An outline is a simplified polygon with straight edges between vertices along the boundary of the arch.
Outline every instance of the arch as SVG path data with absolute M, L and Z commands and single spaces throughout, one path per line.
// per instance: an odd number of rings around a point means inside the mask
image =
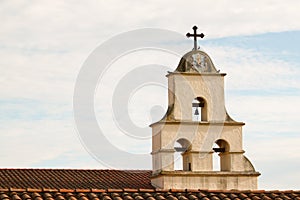
M 213 148 L 214 152 L 218 154 L 220 162 L 219 163 L 220 167 L 220 171 L 231 171 L 231 157 L 229 152 L 230 150 L 230 146 L 228 142 L 222 139 L 217 139 L 215 143 L 218 147 Z
M 176 170 L 191 171 L 191 159 L 188 152 L 191 150 L 191 142 L 188 140 L 184 138 L 179 138 L 181 139 L 176 140 L 174 144 L 174 151 L 175 149 L 174 158 L 174 169 Z
M 201 97 L 197 97 L 193 99 L 192 104 L 192 120 L 195 121 L 207 121 L 207 104 L 205 99 Z
M 188 140 L 184 138 L 181 138 L 176 141 L 177 142 L 182 146 L 180 147 L 187 149 L 185 150 L 190 150 L 191 146 L 191 142 Z
M 224 148 L 224 152 L 229 152 L 230 148 L 229 143 L 223 139 L 219 139 L 215 142 L 220 148 Z

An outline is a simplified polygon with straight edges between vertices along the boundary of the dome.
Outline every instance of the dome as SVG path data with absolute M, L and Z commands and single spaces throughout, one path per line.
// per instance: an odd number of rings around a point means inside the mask
M 217 73 L 220 71 L 217 71 L 211 60 L 211 59 L 204 51 L 198 50 L 192 50 L 184 55 L 181 59 L 178 66 L 175 71 L 175 72 L 179 72 L 198 73 Z

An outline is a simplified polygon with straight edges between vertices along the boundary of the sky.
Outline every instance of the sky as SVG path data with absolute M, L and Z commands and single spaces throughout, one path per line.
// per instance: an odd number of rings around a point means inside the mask
M 201 48 L 211 57 L 216 68 L 227 74 L 225 78 L 225 92 L 226 108 L 233 119 L 247 123 L 243 128 L 243 141 L 245 153 L 260 173 L 259 189 L 299 189 L 300 181 L 300 132 L 298 126 L 300 118 L 300 22 L 300 2 L 296 0 L 279 1 L 275 0 L 229 1 L 222 0 L 158 1 L 117 0 L 107 1 L 98 0 L 76 1 L 0 1 L 0 132 L 0 168 L 73 168 L 96 169 L 114 168 L 127 169 L 151 169 L 151 130 L 148 126 L 163 115 L 167 107 L 167 71 L 175 70 L 182 55 L 193 48 L 192 40 L 185 37 L 195 24 L 207 36 L 199 42 Z M 103 146 L 103 154 L 95 155 L 91 147 L 84 142 L 85 134 L 78 129 L 74 105 L 77 101 L 75 92 L 84 68 L 95 55 L 98 68 L 104 69 L 95 86 L 93 105 L 95 116 L 103 134 L 93 138 L 96 146 L 105 141 L 119 151 L 110 152 L 109 147 Z M 145 46 L 127 48 L 128 52 L 116 54 L 117 50 L 126 50 L 126 42 L 135 39 L 141 43 L 149 37 L 154 38 L 159 31 L 169 34 L 156 38 L 166 40 L 172 38 L 172 42 L 166 41 L 163 50 L 159 44 L 152 49 Z M 125 112 L 135 128 L 131 133 L 126 129 L 121 110 Z M 116 58 L 108 61 L 109 65 L 103 66 L 101 48 L 106 50 L 105 55 L 112 55 Z M 136 162 L 128 155 L 141 155 L 145 162 Z M 116 165 L 121 160 L 129 161 L 125 164 Z M 128 79 L 135 85 L 125 84 Z M 149 31 L 146 35 L 138 35 L 144 31 Z M 149 65 L 151 70 L 147 71 Z

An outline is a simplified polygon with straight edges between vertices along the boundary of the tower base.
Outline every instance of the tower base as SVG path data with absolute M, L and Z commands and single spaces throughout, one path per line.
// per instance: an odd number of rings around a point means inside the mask
M 158 174 L 152 175 L 151 180 L 152 185 L 156 188 L 167 189 L 198 189 L 221 190 L 229 190 L 233 189 L 240 190 L 253 190 L 257 189 L 257 179 L 260 174 L 261 173 L 255 172 L 203 172 L 179 171 L 174 171 L 170 172 L 166 171 L 163 171 Z

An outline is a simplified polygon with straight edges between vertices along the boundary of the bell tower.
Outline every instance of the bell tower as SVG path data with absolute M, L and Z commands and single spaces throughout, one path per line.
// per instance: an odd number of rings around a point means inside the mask
M 260 173 L 256 172 L 252 164 L 244 155 L 242 139 L 242 127 L 246 124 L 234 120 L 230 117 L 225 108 L 224 91 L 224 78 L 226 74 L 217 71 L 210 57 L 204 52 L 197 49 L 197 37 L 204 37 L 204 34 L 196 34 L 197 27 L 193 27 L 195 34 L 187 34 L 188 37 L 194 36 L 194 49 L 186 54 L 182 57 L 176 70 L 167 74 L 168 82 L 168 110 L 164 117 L 159 121 L 150 125 L 152 129 L 152 157 L 153 173 L 151 178 L 151 182 L 154 187 L 168 189 L 172 188 L 177 189 L 215 189 L 219 190 L 229 189 L 250 190 L 257 189 L 257 179 Z M 220 171 L 213 171 L 213 156 L 214 152 L 218 154 L 220 162 Z M 182 170 L 174 170 L 174 161 L 177 159 L 182 159 Z M 179 158 L 173 155 L 177 152 L 181 152 Z

